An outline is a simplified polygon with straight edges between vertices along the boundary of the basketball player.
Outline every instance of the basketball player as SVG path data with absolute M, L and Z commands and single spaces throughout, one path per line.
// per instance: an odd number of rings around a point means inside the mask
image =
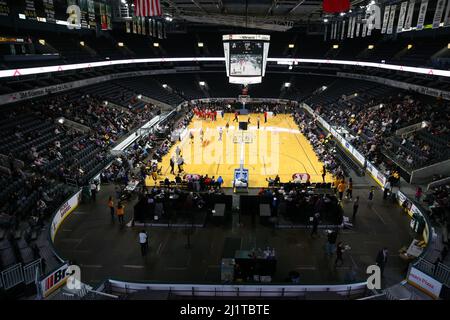
M 233 121 L 234 123 L 234 121 L 239 122 L 238 115 L 240 113 L 236 112 L 235 112 Z
M 200 132 L 200 138 L 201 142 L 203 142 L 203 138 L 204 132 L 203 134 L 203 130 L 201 127 Z
M 222 127 L 219 127 L 219 137 L 218 141 L 222 141 L 222 137 L 223 131 Z
M 260 127 L 260 118 L 258 115 L 257 120 L 257 128 L 259 131 Z
M 249 124 L 251 124 L 251 119 L 249 115 L 247 122 Z
M 228 133 L 229 126 L 229 123 L 227 120 L 226 126 L 225 126 Z

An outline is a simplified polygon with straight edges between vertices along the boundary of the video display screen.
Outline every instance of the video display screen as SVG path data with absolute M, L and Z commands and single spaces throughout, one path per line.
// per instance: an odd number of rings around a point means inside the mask
M 255 41 L 231 41 L 230 44 L 230 76 L 262 76 L 263 50 L 263 42 Z

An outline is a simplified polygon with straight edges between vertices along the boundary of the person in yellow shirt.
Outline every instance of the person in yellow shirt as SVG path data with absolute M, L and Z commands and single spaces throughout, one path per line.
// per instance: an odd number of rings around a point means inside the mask
M 108 202 L 108 207 L 110 208 L 111 220 L 114 221 L 114 212 L 115 214 L 114 205 L 114 201 L 112 196 L 110 196 Z
M 342 201 L 343 196 L 346 186 L 345 181 L 343 178 L 338 185 L 337 187 L 339 196 L 339 201 Z
M 118 217 L 119 222 L 122 226 L 124 223 L 124 217 L 125 213 L 124 208 L 125 208 L 120 202 L 117 207 L 116 213 Z

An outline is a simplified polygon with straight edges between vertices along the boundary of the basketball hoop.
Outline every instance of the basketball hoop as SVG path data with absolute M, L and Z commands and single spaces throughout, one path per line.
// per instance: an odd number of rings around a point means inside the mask
M 239 95 L 238 97 L 238 101 L 243 104 L 245 104 L 249 102 L 250 98 L 250 96 L 248 95 Z

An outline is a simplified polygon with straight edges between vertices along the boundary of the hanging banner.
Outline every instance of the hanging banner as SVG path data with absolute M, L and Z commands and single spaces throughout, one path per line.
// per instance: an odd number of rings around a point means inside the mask
M 106 11 L 106 5 L 103 3 L 99 3 L 99 9 L 101 20 L 101 30 L 108 30 L 107 20 Z
M 107 28 L 108 30 L 112 30 L 112 15 L 111 6 L 107 5 L 106 6 L 106 14 Z
M 137 24 L 136 17 L 133 17 L 132 20 L 132 28 L 133 34 L 137 34 Z
M 393 32 L 393 28 L 395 19 L 396 7 L 398 5 L 392 5 L 390 11 L 390 15 L 386 34 L 392 34 Z
M 163 38 L 162 31 L 162 24 L 159 20 L 157 23 L 158 33 L 158 39 L 162 39 Z
M 149 29 L 149 36 L 153 37 L 152 23 L 152 19 L 150 17 L 148 21 Z
M 334 32 L 336 23 L 334 23 L 336 22 L 332 23 L 331 28 L 331 32 L 330 39 L 333 40 L 334 40 Z
M 89 17 L 88 16 L 88 4 L 87 0 L 78 0 L 78 5 L 80 9 L 81 16 L 80 20 L 81 26 L 81 28 L 86 29 L 90 28 L 89 27 L 88 22 Z
M 345 37 L 350 38 L 351 36 L 351 29 L 353 18 L 354 17 L 350 17 L 348 21 L 348 23 L 347 36 Z
M 397 26 L 397 33 L 399 33 L 403 31 L 404 21 L 405 21 L 406 13 L 408 2 L 406 1 L 402 3 L 400 9 L 399 18 Z
M 386 29 L 387 29 L 388 22 L 390 15 L 390 6 L 386 6 L 384 12 L 382 27 L 381 32 L 382 34 L 386 33 Z
M 163 23 L 163 39 L 167 39 L 166 27 L 167 27 L 166 23 Z
M 52 0 L 43 0 L 44 9 L 46 21 L 48 23 L 55 23 L 56 21 L 55 16 L 54 1 Z
M 362 37 L 366 37 L 367 28 L 367 24 L 365 23 L 364 22 L 362 29 Z
M 146 24 L 145 17 L 141 17 L 141 23 L 142 27 L 141 25 L 142 30 L 142 34 L 145 35 L 146 35 Z
M 354 17 L 353 18 L 351 32 L 351 38 L 354 38 L 355 29 L 357 17 L 356 16 Z
M 6 0 L 0 0 L 0 16 L 9 16 L 10 12 L 10 10 L 8 4 Z
M 357 20 L 358 20 L 356 27 L 356 37 L 359 37 L 359 34 L 361 25 L 360 20 L 361 22 L 361 16 L 359 15 Z
M 126 33 L 131 33 L 131 23 L 130 21 L 126 21 L 125 24 L 126 29 Z
M 448 0 L 447 3 L 447 5 L 444 17 L 444 27 L 449 27 L 450 25 L 450 0 Z
M 345 31 L 346 21 L 344 21 L 346 20 L 342 21 L 342 25 L 341 36 L 341 40 L 344 40 Z
M 417 0 L 410 0 L 408 8 L 408 10 L 404 27 L 404 30 L 410 30 L 412 26 L 412 21 L 414 12 L 415 2 Z
M 153 25 L 153 33 L 155 38 L 159 37 L 158 36 L 157 26 L 157 22 L 154 18 L 152 23 Z
M 422 30 L 424 26 L 424 23 L 426 15 L 428 4 L 428 0 L 422 0 L 421 5 L 419 10 L 419 14 L 417 23 L 416 30 Z
M 96 21 L 95 8 L 95 4 L 93 0 L 87 0 L 88 12 L 88 20 L 89 28 L 92 29 L 96 29 L 97 25 Z
M 324 37 L 323 41 L 326 42 L 327 40 L 328 25 L 325 25 L 324 36 Z
M 446 1 L 447 0 L 438 0 L 436 7 L 435 12 L 433 19 L 432 28 L 439 28 L 442 17 L 443 14 Z
M 26 17 L 27 19 L 32 20 L 37 20 L 36 10 L 34 0 L 26 0 L 24 4 L 25 4 L 23 11 L 23 13 Z

